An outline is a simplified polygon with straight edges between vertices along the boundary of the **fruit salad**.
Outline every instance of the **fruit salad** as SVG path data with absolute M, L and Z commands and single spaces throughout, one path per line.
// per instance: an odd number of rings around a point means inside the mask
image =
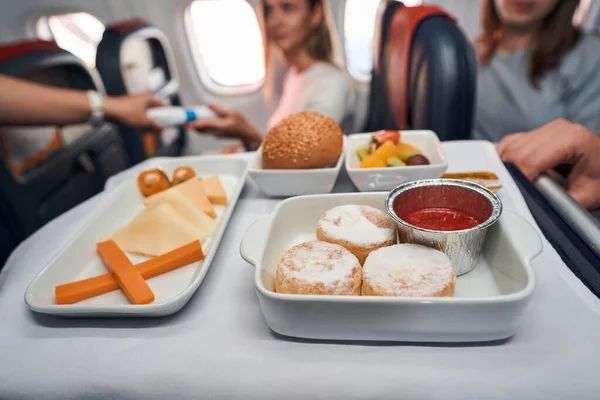
M 374 168 L 395 167 L 421 165 L 428 165 L 430 163 L 421 150 L 407 143 L 401 142 L 400 132 L 388 130 L 384 130 L 373 133 L 370 145 L 360 146 L 356 148 L 356 153 L 360 161 L 360 168 Z

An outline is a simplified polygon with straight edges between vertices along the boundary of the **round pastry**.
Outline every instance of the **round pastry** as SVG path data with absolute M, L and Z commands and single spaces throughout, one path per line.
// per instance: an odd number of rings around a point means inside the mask
M 362 275 L 361 265 L 353 254 L 341 246 L 324 242 L 313 241 L 297 245 L 289 249 L 281 259 L 277 267 L 275 288 L 278 293 L 296 294 L 345 295 L 355 295 L 360 296 Z
M 195 177 L 196 177 L 196 173 L 195 173 L 194 169 L 193 169 L 189 167 L 177 167 L 173 173 L 172 182 L 174 185 Z
M 158 169 L 143 171 L 138 177 L 137 184 L 138 182 L 138 187 L 143 195 L 147 197 L 167 189 L 171 187 L 171 183 L 167 177 L 164 172 Z
M 314 112 L 299 112 L 286 117 L 269 130 L 262 144 L 262 163 L 264 169 L 304 169 L 323 168 L 336 163 L 342 153 L 343 143 L 343 136 L 341 128 L 333 119 Z
M 400 244 L 383 248 L 370 253 L 363 267 L 363 275 L 362 296 L 397 296 L 420 297 L 441 297 L 454 295 L 455 279 L 455 272 L 447 255 L 435 249 L 415 244 Z
M 364 264 L 366 257 L 373 251 L 386 246 L 390 246 L 396 243 L 396 231 L 394 221 L 385 213 L 370 206 L 358 205 L 342 205 L 334 208 L 324 213 L 318 221 L 316 233 L 318 240 L 338 244 L 344 247 L 356 256 L 361 264 Z

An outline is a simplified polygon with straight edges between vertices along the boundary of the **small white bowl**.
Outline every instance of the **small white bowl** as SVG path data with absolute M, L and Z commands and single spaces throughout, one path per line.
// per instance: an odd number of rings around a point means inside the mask
M 334 166 L 328 168 L 279 170 L 262 168 L 262 147 L 257 150 L 255 158 L 249 165 L 248 174 L 264 193 L 271 197 L 286 197 L 299 195 L 318 194 L 326 194 L 332 191 L 342 166 L 346 147 L 346 138 L 344 138 L 344 143 L 343 150 L 338 160 Z
M 427 165 L 375 168 L 360 168 L 360 161 L 356 152 L 357 147 L 371 144 L 372 133 L 361 133 L 349 135 L 346 141 L 346 159 L 345 166 L 352 181 L 359 191 L 385 191 L 390 190 L 403 183 L 417 180 L 439 178 L 444 174 L 448 166 L 447 160 L 438 137 L 432 130 L 410 130 L 408 131 L 400 131 L 400 141 L 410 144 L 421 150 L 431 163 Z

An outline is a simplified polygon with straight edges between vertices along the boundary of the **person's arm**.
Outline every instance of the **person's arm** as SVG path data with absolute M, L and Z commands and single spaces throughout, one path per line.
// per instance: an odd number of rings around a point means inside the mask
M 534 131 L 506 136 L 498 145 L 498 152 L 503 161 L 514 163 L 528 179 L 533 180 L 543 173 L 564 164 L 572 165 L 567 181 L 569 195 L 575 199 L 582 207 L 592 210 L 600 207 L 600 138 L 583 126 L 561 119 L 552 122 Z
M 0 124 L 15 125 L 39 125 L 54 124 L 59 125 L 86 122 L 90 116 L 91 108 L 87 93 L 82 91 L 52 87 L 6 76 L 0 75 Z M 162 102 L 148 93 L 137 95 L 113 97 L 104 97 L 104 110 L 106 118 L 112 121 L 141 128 L 160 130 L 160 126 L 146 116 L 147 109 L 151 107 L 162 106 Z
M 185 126 L 186 128 L 208 133 L 218 137 L 236 138 L 242 141 L 246 149 L 253 150 L 257 148 L 262 141 L 262 137 L 256 128 L 252 126 L 246 118 L 240 113 L 230 108 L 222 106 L 210 105 L 209 108 L 218 115 L 214 118 L 202 119 L 194 121 Z

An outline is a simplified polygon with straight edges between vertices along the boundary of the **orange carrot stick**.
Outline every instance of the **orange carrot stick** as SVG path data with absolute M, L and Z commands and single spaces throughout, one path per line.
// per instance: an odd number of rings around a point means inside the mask
M 108 240 L 97 244 L 97 250 L 104 263 L 107 268 L 115 277 L 121 289 L 133 304 L 147 304 L 154 301 L 154 294 L 138 270 L 134 266 L 123 251 L 117 245 L 113 240 Z
M 136 265 L 135 266 L 144 279 L 149 279 L 176 269 L 204 259 L 204 255 L 199 241 L 196 241 Z M 71 304 L 110 292 L 119 289 L 119 285 L 112 274 L 110 273 L 99 276 L 56 286 L 55 291 L 56 302 L 59 304 Z

